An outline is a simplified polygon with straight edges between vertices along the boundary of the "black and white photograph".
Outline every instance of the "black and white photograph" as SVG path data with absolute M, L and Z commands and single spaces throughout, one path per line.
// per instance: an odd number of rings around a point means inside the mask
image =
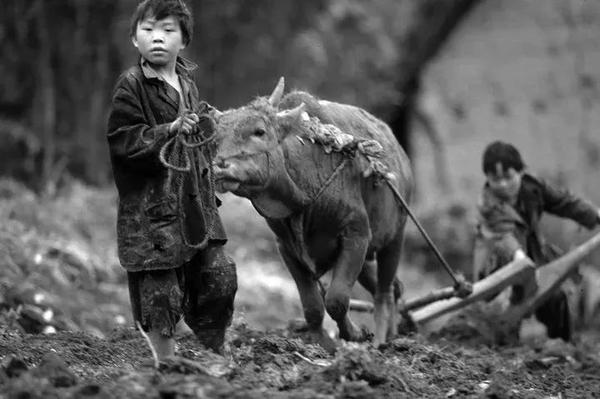
M 253 399 L 434 398 L 557 399 L 600 398 L 600 1 L 586 0 L 0 0 L 0 399 L 93 398 L 248 398 Z

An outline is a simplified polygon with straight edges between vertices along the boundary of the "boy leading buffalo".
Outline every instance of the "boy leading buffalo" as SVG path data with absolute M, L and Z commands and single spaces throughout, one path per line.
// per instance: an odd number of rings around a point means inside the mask
M 211 181 L 211 151 L 207 145 L 182 149 L 179 139 L 192 143 L 200 143 L 212 134 L 212 123 L 206 113 L 208 106 L 200 102 L 198 91 L 191 74 L 196 65 L 178 55 L 191 41 L 193 24 L 190 11 L 182 0 L 145 0 L 139 4 L 132 16 L 130 34 L 132 42 L 140 54 L 139 62 L 120 76 L 115 86 L 108 124 L 108 140 L 114 176 L 119 198 L 117 229 L 119 258 L 128 275 L 129 291 L 134 318 L 147 333 L 160 358 L 174 354 L 174 336 L 176 324 L 183 316 L 202 344 L 218 352 L 223 350 L 225 331 L 231 321 L 234 297 L 237 289 L 235 263 L 224 253 L 223 246 L 227 239 L 217 209 L 218 204 Z M 178 149 L 184 165 L 177 170 L 167 167 L 165 151 Z

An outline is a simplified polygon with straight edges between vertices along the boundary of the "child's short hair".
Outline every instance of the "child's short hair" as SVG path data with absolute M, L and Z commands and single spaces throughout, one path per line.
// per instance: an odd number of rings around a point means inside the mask
M 186 46 L 190 43 L 193 31 L 193 22 L 192 15 L 189 9 L 186 5 L 183 0 L 143 0 L 137 7 L 131 19 L 130 28 L 130 37 L 135 36 L 138 23 L 148 16 L 152 16 L 159 20 L 163 19 L 169 16 L 174 16 L 179 22 L 182 35 L 183 44 Z
M 499 163 L 505 171 L 512 167 L 515 171 L 520 172 L 525 168 L 520 152 L 511 144 L 500 141 L 495 141 L 487 146 L 484 151 L 482 165 L 484 174 L 492 173 L 496 173 L 496 165 Z

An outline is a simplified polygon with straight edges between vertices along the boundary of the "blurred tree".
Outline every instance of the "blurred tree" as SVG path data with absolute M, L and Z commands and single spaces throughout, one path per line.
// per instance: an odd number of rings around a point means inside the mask
M 449 190 L 449 184 L 444 145 L 428 113 L 416 109 L 419 80 L 427 64 L 437 53 L 463 18 L 479 0 L 401 0 L 397 1 L 375 0 L 368 2 L 357 0 L 331 0 L 309 28 L 296 36 L 293 50 L 287 58 L 292 77 L 312 85 L 310 89 L 327 97 L 369 108 L 388 122 L 397 138 L 410 157 L 413 156 L 412 138 L 414 129 L 412 124 L 415 120 L 421 124 L 433 147 L 440 186 Z
M 477 0 L 373 0 L 367 3 L 359 0 L 316 0 L 308 2 L 259 0 L 253 1 L 187 0 L 195 15 L 195 34 L 186 55 L 199 64 L 197 80 L 201 95 L 209 102 L 221 108 L 239 106 L 257 95 L 269 93 L 280 75 L 287 76 L 288 86 L 309 90 L 320 96 L 356 104 L 378 112 L 392 123 L 401 142 L 408 130 L 403 115 L 410 106 L 420 72 L 464 13 Z M 23 125 L 22 131 L 33 131 L 42 146 L 35 170 L 46 187 L 52 187 L 66 167 L 71 174 L 95 183 L 109 182 L 110 174 L 105 136 L 105 124 L 112 88 L 117 76 L 137 59 L 137 54 L 128 37 L 129 18 L 138 0 L 3 0 L 0 16 L 0 50 L 4 56 L 0 68 L 0 119 L 9 120 L 8 126 Z
M 256 0 L 251 2 L 247 1 L 196 0 L 190 2 L 193 8 L 195 19 L 195 31 L 193 40 L 188 51 L 189 56 L 199 64 L 197 84 L 201 93 L 211 103 L 219 107 L 238 106 L 249 101 L 252 96 L 270 93 L 279 76 L 287 74 L 286 61 L 290 51 L 290 44 L 298 33 L 314 23 L 314 19 L 326 4 L 327 0 L 315 0 L 307 2 Z
M 37 34 L 36 40 L 38 49 L 37 58 L 34 68 L 37 77 L 36 88 L 34 95 L 34 108 L 40 116 L 34 120 L 34 126 L 41 133 L 43 149 L 42 181 L 49 182 L 52 173 L 56 149 L 55 142 L 56 120 L 56 88 L 54 72 L 52 62 L 52 50 L 49 24 L 46 17 L 48 10 L 47 4 L 42 0 L 38 0 L 33 6 L 35 10 L 35 21 L 34 28 Z
M 36 172 L 46 189 L 53 186 L 67 165 L 73 173 L 94 183 L 107 181 L 107 165 L 105 153 L 104 118 L 111 84 L 109 71 L 120 67 L 121 63 L 117 57 L 116 42 L 112 36 L 114 23 L 120 8 L 119 3 L 108 0 L 74 0 L 52 1 L 42 0 L 30 1 L 7 0 L 2 2 L 5 10 L 2 14 L 0 44 L 3 54 L 10 54 L 2 68 L 0 103 L 0 114 L 31 128 L 39 137 L 42 149 Z
M 407 14 L 409 18 L 401 37 L 398 41 L 399 46 L 394 85 L 398 94 L 397 101 L 381 105 L 382 112 L 387 113 L 386 118 L 399 141 L 411 157 L 412 152 L 411 121 L 415 113 L 415 103 L 419 88 L 421 76 L 428 62 L 434 57 L 447 41 L 453 31 L 468 13 L 480 0 L 424 0 L 413 3 L 413 7 Z M 438 138 L 432 138 L 432 142 L 436 142 Z

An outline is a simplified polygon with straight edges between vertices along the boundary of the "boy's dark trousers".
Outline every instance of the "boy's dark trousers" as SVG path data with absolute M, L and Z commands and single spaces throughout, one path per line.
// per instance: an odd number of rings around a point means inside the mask
M 568 343 L 571 339 L 573 334 L 573 326 L 571 320 L 572 317 L 566 293 L 562 290 L 560 290 L 554 294 L 535 311 L 535 315 L 538 321 L 545 325 L 547 329 L 547 334 L 549 338 L 561 338 Z
M 206 249 L 199 251 L 189 262 L 176 269 L 135 272 L 128 272 L 129 290 L 134 320 L 139 321 L 145 330 L 151 329 L 159 332 L 166 337 L 173 337 L 177 323 L 182 317 L 204 346 L 222 353 L 226 328 L 231 324 L 235 294 L 237 290 L 237 281 L 235 263 L 225 253 L 222 245 L 209 245 Z
M 567 342 L 571 340 L 573 335 L 574 329 L 573 320 L 575 309 L 571 309 L 569 305 L 569 301 L 565 286 L 566 282 L 535 310 L 534 314 L 537 320 L 546 326 L 547 330 L 547 334 L 549 338 L 561 338 Z M 545 244 L 543 248 L 543 255 L 538 263 L 537 267 L 550 262 L 564 254 L 562 250 L 556 246 L 549 244 Z M 526 285 L 514 285 L 511 299 L 511 303 L 519 303 L 530 294 L 534 294 L 533 292 L 527 293 L 528 289 Z M 576 281 L 580 272 L 574 272 L 571 277 Z M 532 285 L 537 287 L 537 282 Z

